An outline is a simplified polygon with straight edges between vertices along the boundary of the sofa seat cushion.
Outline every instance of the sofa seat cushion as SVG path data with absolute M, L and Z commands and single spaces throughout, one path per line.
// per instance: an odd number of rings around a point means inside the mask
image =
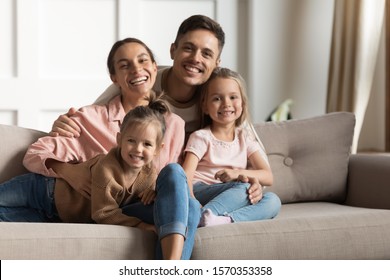
M 282 205 L 281 214 L 276 219 L 252 222 L 246 222 L 198 229 L 196 237 L 192 259 L 233 259 L 299 260 L 314 259 L 390 259 L 390 211 L 384 210 L 358 208 L 329 203 L 298 203 Z
M 346 195 L 348 164 L 351 148 L 355 122 L 354 114 L 345 112 L 337 112 L 306 119 L 258 123 L 255 128 L 265 147 L 274 176 L 274 185 L 269 189 L 279 195 L 283 203 L 310 201 L 344 202 Z
M 272 220 L 238 223 L 213 227 L 199 228 L 196 234 L 195 243 L 192 259 L 297 259 L 390 259 L 390 211 L 360 208 L 329 203 L 314 202 L 283 205 L 280 215 Z M 154 234 L 123 226 L 86 224 L 26 223 L 0 223 L 0 259 L 75 259 L 101 259 L 105 260 L 116 259 L 154 259 L 155 238 Z
M 31 259 L 44 260 L 48 259 L 57 260 L 93 260 L 97 259 L 106 260 L 112 260 L 123 259 L 127 260 L 154 259 L 156 237 L 153 233 L 130 227 L 110 225 L 88 224 L 35 223 L 14 223 L 2 222 L 0 225 L 0 259 Z
M 346 206 L 345 205 L 326 202 L 306 202 L 302 203 L 283 204 L 279 214 L 275 219 L 305 218 L 318 217 L 325 217 L 343 215 L 357 215 L 372 212 L 372 209 L 364 208 L 360 207 Z

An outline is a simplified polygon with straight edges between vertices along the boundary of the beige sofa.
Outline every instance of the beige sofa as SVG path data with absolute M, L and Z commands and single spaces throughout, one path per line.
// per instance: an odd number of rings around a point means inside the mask
M 257 123 L 255 126 L 266 148 L 275 178 L 275 183 L 272 190 L 279 195 L 283 203 L 279 216 L 272 220 L 240 223 L 198 229 L 192 259 L 390 259 L 390 156 L 382 155 L 350 155 L 350 150 L 355 120 L 352 113 L 333 113 L 308 119 L 277 122 Z M 0 259 L 153 259 L 155 235 L 133 228 L 111 225 L 81 224 L 0 223 Z M 23 128 L 0 125 L 0 155 L 0 182 L 26 171 L 21 164 L 26 146 L 44 133 Z

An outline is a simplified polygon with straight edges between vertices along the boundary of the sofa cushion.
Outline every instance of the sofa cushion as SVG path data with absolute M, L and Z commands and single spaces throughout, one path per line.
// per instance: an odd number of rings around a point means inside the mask
M 27 172 L 22 163 L 27 147 L 46 133 L 30 129 L 14 126 L 4 125 L 0 125 L 0 135 L 1 139 L 0 152 L 1 157 L 0 166 L 0 182 L 3 182 L 13 177 Z
M 39 223 L 22 223 L 2 222 L 0 225 L 0 260 L 8 259 L 27 260 L 27 259 L 44 260 L 94 260 L 98 259 L 107 260 L 122 259 L 127 260 L 154 259 L 156 237 L 154 233 L 131 227 L 114 225 L 92 224 Z
M 265 147 L 274 176 L 274 185 L 266 190 L 272 191 L 279 195 L 283 203 L 287 203 L 307 201 L 317 201 L 344 202 L 346 195 L 346 187 L 348 168 L 348 162 L 351 149 L 355 120 L 354 114 L 346 112 L 336 112 L 306 119 L 292 120 L 277 122 L 267 122 L 255 124 L 255 128 Z
M 194 248 L 191 259 L 207 259 L 254 260 L 317 260 L 390 259 L 390 211 L 384 210 L 351 207 L 333 203 L 313 202 L 311 203 L 302 203 L 286 204 L 282 206 L 281 214 L 274 219 L 199 228 L 196 235 Z

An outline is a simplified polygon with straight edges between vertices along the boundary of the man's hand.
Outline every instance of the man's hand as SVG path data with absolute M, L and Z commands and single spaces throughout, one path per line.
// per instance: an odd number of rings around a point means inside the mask
M 75 137 L 77 137 L 76 138 L 80 136 L 80 129 L 79 127 L 70 117 L 75 114 L 77 110 L 74 107 L 70 108 L 67 114 L 60 115 L 57 120 L 53 123 L 52 129 L 50 133 L 50 136 L 57 137 L 55 136 Z
M 251 204 L 255 204 L 259 202 L 262 198 L 263 196 L 262 187 L 257 178 L 253 177 L 248 177 L 243 175 L 239 175 L 238 180 L 242 182 L 249 183 L 250 183 L 251 186 L 250 187 L 248 190 L 248 197 L 251 203 Z

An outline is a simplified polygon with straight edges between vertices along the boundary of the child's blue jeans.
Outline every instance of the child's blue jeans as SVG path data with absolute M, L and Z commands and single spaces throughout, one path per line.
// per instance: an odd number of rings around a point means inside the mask
M 194 195 L 203 206 L 202 211 L 209 209 L 216 215 L 222 215 L 231 217 L 234 222 L 249 221 L 261 220 L 274 218 L 279 213 L 281 206 L 281 202 L 278 196 L 271 192 L 263 193 L 263 197 L 257 204 L 251 204 L 248 197 L 248 189 L 251 185 L 249 183 L 235 182 L 230 182 L 210 185 L 199 182 L 193 185 L 193 189 Z

